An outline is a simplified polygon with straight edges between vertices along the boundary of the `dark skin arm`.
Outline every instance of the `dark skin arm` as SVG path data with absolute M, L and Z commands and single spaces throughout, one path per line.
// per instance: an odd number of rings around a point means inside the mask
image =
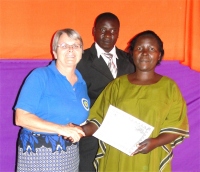
M 154 138 L 149 138 L 140 143 L 137 150 L 131 154 L 134 155 L 135 155 L 139 153 L 146 154 L 148 153 L 157 147 L 162 146 L 168 144 L 173 141 L 177 138 L 179 137 L 179 135 L 170 133 L 162 133 L 164 134 L 160 134 L 158 137 Z M 85 136 L 92 136 L 93 133 L 98 129 L 97 125 L 91 122 L 88 122 L 88 123 L 82 126 L 76 126 L 78 125 L 70 124 L 70 125 L 79 128 L 77 129 L 82 129 L 85 134 Z M 83 137 L 82 135 L 81 137 Z
M 88 123 L 82 126 L 81 127 L 83 131 L 85 134 L 85 136 L 92 136 L 92 135 L 98 128 L 98 126 L 91 122 L 88 122 Z
M 157 147 L 162 146 L 168 144 L 174 140 L 179 137 L 179 135 L 170 133 L 163 133 L 158 136 L 159 137 L 153 138 L 149 138 L 140 143 L 137 150 L 135 152 L 134 151 L 132 155 L 135 155 L 139 153 L 146 154 L 148 153 Z

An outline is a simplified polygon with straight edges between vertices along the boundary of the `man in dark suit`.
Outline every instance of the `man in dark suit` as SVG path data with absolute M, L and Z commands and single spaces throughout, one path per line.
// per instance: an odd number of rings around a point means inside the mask
M 106 86 L 110 82 L 117 77 L 125 74 L 134 72 L 134 66 L 130 62 L 126 53 L 115 46 L 119 33 L 120 23 L 118 17 L 111 13 L 107 12 L 99 15 L 96 19 L 94 23 L 93 32 L 94 39 L 95 41 L 90 48 L 85 50 L 82 58 L 80 62 L 78 63 L 77 68 L 81 73 L 83 77 L 87 84 L 88 90 L 88 94 L 91 100 L 91 107 L 99 95 Z M 80 161 L 79 170 L 83 172 L 90 172 L 95 170 L 93 163 L 98 147 L 98 140 L 93 137 L 85 137 L 80 140 L 79 150 L 80 152 Z M 110 62 L 105 53 L 110 53 L 112 57 L 112 64 L 116 67 L 116 72 L 112 74 L 108 66 Z

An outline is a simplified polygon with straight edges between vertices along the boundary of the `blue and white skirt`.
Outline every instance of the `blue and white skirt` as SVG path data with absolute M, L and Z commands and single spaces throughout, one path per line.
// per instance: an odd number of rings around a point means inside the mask
M 19 140 L 18 141 L 18 149 L 17 168 L 17 172 L 29 172 L 27 171 L 36 172 L 76 172 L 78 171 L 79 161 L 79 148 L 77 143 L 73 144 L 69 141 L 64 139 L 60 136 L 51 134 L 37 134 L 28 130 L 24 129 L 22 129 Z

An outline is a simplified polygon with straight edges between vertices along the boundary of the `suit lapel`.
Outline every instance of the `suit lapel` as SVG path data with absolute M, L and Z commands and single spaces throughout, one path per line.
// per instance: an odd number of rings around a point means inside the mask
M 112 80 L 114 79 L 107 65 L 102 57 L 98 58 L 97 56 L 97 52 L 94 44 L 93 44 L 90 50 L 91 52 L 92 63 L 91 67 L 92 67 L 97 71 L 109 79 Z
M 116 61 L 118 70 L 117 75 L 117 77 L 123 75 L 124 74 L 124 70 L 128 67 L 126 65 L 128 64 L 124 62 L 124 58 L 119 54 L 120 52 L 116 46 L 116 53 L 118 57 L 118 59 Z
M 114 79 L 107 65 L 102 57 L 98 58 L 95 58 L 92 64 L 92 68 L 93 66 L 96 70 L 109 79 L 112 80 Z

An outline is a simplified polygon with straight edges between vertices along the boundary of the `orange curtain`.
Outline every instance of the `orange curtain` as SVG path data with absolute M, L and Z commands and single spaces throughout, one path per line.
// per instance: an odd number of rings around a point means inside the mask
M 185 38 L 184 42 L 185 46 L 184 51 L 185 49 L 184 58 L 182 61 L 182 65 L 183 64 L 190 66 L 191 68 L 196 70 L 200 72 L 200 59 L 199 55 L 200 45 L 200 0 L 187 0 L 186 3 L 185 22 L 185 32 L 184 34 Z
M 0 0 L 0 59 L 52 59 L 50 51 L 50 44 L 53 33 L 58 29 L 67 28 L 72 28 L 76 30 L 81 34 L 84 41 L 84 48 L 90 47 L 93 41 L 92 32 L 92 28 L 95 17 L 100 13 L 108 11 L 115 13 L 119 18 L 121 22 L 120 34 L 118 39 L 117 46 L 122 49 L 125 49 L 129 40 L 137 33 L 148 29 L 156 32 L 164 42 L 165 54 L 164 60 L 178 60 L 183 64 L 188 66 L 195 70 L 200 72 L 200 59 L 197 53 L 197 48 L 200 48 L 199 39 L 200 41 L 200 0 L 114 0 L 94 0 L 35 0 Z

